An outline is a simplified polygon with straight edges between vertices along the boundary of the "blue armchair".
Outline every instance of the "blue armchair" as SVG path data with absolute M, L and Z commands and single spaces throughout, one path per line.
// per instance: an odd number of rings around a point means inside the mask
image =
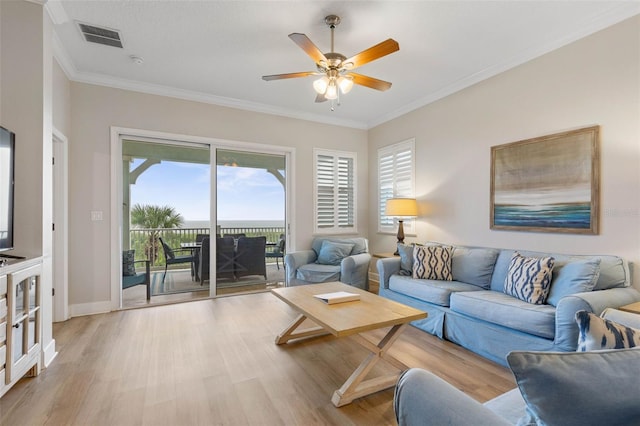
M 311 249 L 286 253 L 284 259 L 286 275 L 285 276 L 287 286 L 291 286 L 334 281 L 339 281 L 363 289 L 368 289 L 368 269 L 371 258 L 368 248 L 368 239 L 360 237 L 349 238 L 329 237 L 317 237 L 312 241 Z

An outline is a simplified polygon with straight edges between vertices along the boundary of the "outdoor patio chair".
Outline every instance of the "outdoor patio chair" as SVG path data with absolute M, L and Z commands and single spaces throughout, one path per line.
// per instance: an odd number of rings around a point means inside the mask
M 270 250 L 266 251 L 265 255 L 267 259 L 276 259 L 276 266 L 279 271 L 279 259 L 284 259 L 286 240 L 285 235 L 281 234 L 278 242 L 275 246 L 270 246 Z M 284 260 L 283 265 L 284 267 Z
M 258 237 L 242 237 L 238 238 L 235 260 L 235 272 L 236 278 L 249 275 L 259 275 L 264 276 L 267 280 L 266 271 L 266 260 L 265 256 L 266 246 L 266 236 Z
M 122 285 L 122 290 L 139 285 L 146 285 L 146 299 L 150 300 L 151 295 L 150 274 L 150 260 L 141 260 L 135 261 L 135 250 L 128 250 L 123 251 L 122 268 L 123 268 Z M 135 266 L 138 263 L 145 263 L 145 268 L 144 272 L 137 272 Z
M 234 249 L 234 239 L 231 237 L 226 237 L 222 238 L 216 238 L 216 274 L 217 278 L 229 278 L 235 280 L 234 269 L 234 260 L 235 256 Z M 210 279 L 210 237 L 205 237 L 202 242 L 202 246 L 199 252 L 199 278 L 202 286 L 204 281 Z
M 192 278 L 195 276 L 195 260 L 196 258 L 192 249 L 188 248 L 171 248 L 165 243 L 161 237 L 159 237 L 164 252 L 165 258 L 165 268 L 162 281 L 164 283 L 168 266 L 170 265 L 188 263 L 190 264 Z

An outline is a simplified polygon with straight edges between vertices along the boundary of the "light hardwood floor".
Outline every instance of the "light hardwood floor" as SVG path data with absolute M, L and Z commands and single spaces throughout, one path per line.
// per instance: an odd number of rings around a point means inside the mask
M 393 389 L 380 392 L 340 408 L 333 407 L 331 396 L 362 360 L 367 352 L 349 337 L 339 339 L 328 336 L 280 345 L 274 344 L 275 336 L 297 316 L 293 310 L 270 293 L 259 293 L 74 318 L 64 323 L 54 324 L 54 335 L 59 353 L 53 363 L 36 378 L 23 379 L 0 400 L 0 424 L 5 425 L 315 425 L 394 425 Z M 389 352 L 408 365 L 429 369 L 481 402 L 516 387 L 508 370 L 452 344 L 428 335 L 409 326 Z M 394 371 L 380 362 L 372 374 Z M 381 337 L 385 330 L 370 333 L 372 337 Z

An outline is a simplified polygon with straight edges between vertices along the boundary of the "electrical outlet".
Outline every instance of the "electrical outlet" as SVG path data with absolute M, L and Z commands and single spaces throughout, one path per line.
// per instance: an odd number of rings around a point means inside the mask
M 102 221 L 103 219 L 103 212 L 101 211 L 91 211 L 91 220 L 94 221 Z

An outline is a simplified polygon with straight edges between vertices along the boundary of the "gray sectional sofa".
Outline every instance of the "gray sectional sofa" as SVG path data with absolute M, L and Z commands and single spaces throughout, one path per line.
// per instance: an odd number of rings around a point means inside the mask
M 454 342 L 502 365 L 507 365 L 506 356 L 510 351 L 576 351 L 578 328 L 575 321 L 575 312 L 583 310 L 599 315 L 606 307 L 620 307 L 640 300 L 640 292 L 632 288 L 628 262 L 619 257 L 611 255 L 571 255 L 517 250 L 521 255 L 529 257 L 554 257 L 555 263 L 550 293 L 547 304 L 534 305 L 503 293 L 505 280 L 511 258 L 516 250 L 481 247 L 453 246 L 452 267 L 453 281 L 414 279 L 410 276 L 411 263 L 409 246 L 401 246 L 402 257 L 379 259 L 376 264 L 380 278 L 379 295 L 428 312 L 428 318 L 412 323 L 418 328 L 429 333 Z

